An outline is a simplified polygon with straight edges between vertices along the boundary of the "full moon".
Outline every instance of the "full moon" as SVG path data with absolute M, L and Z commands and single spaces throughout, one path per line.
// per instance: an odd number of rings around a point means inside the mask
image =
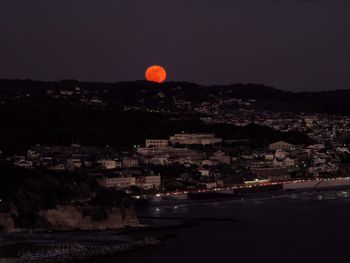
M 166 71 L 163 67 L 156 65 L 149 67 L 146 71 L 145 76 L 148 81 L 154 82 L 161 83 L 165 81 L 167 75 Z

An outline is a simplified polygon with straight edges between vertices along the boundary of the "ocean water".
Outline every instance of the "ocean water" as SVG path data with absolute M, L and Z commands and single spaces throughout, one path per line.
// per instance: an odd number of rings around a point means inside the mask
M 214 220 L 201 220 L 198 226 L 187 228 L 163 230 L 162 234 L 168 233 L 175 234 L 175 237 L 165 242 L 162 246 L 147 248 L 92 262 L 150 262 L 154 263 L 175 262 L 302 262 L 350 262 L 350 191 L 323 191 L 325 192 L 304 193 L 263 199 L 217 202 L 194 205 L 183 205 L 164 207 L 153 207 L 139 215 L 143 216 L 191 218 L 210 218 Z M 234 220 L 219 220 L 224 218 Z

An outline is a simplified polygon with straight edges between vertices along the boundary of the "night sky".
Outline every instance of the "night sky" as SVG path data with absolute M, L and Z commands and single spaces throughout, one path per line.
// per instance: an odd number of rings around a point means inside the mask
M 115 81 L 144 79 L 144 69 L 151 64 L 159 64 L 167 68 L 169 80 L 180 81 L 184 80 L 204 84 L 251 83 L 261 83 L 288 90 L 314 90 L 350 88 L 350 1 L 346 0 L 93 0 L 1 0 L 0 11 L 0 78 L 29 78 L 39 80 L 75 79 L 93 81 Z

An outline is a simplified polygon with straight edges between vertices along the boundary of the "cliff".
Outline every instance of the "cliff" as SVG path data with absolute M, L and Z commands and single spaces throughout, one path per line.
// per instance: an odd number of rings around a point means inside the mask
M 44 217 L 49 224 L 55 230 L 103 230 L 118 229 L 126 227 L 136 227 L 140 226 L 139 222 L 134 212 L 133 208 L 122 209 L 120 208 L 110 208 L 106 211 L 108 215 L 106 219 L 102 220 L 93 220 L 91 216 L 87 215 L 83 215 L 79 207 L 66 206 L 61 206 L 57 208 L 39 212 L 41 213 L 39 214 Z
M 106 218 L 98 220 L 92 218 L 92 216 L 83 213 L 82 207 L 74 206 L 60 206 L 56 208 L 48 210 L 43 210 L 39 212 L 39 216 L 46 222 L 45 227 L 40 227 L 40 230 L 66 231 L 73 230 L 92 231 L 96 230 L 96 231 L 120 229 L 126 227 L 137 227 L 141 226 L 137 217 L 132 207 L 126 208 L 121 208 L 111 207 L 106 209 Z M 16 229 L 15 221 L 11 214 L 0 214 L 0 230 L 7 232 L 19 231 L 24 229 Z
M 15 223 L 13 218 L 11 214 L 9 213 L 0 213 L 0 232 L 3 231 L 10 232 L 15 230 Z

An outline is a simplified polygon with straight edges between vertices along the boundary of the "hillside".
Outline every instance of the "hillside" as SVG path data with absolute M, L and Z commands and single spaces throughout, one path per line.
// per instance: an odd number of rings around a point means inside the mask
M 162 84 L 157 84 L 143 81 L 111 83 L 94 83 L 73 81 L 45 82 L 26 80 L 0 80 L 0 117 L 3 123 L 0 133 L 1 138 L 0 149 L 6 153 L 18 153 L 25 152 L 29 146 L 36 144 L 52 144 L 67 145 L 75 142 L 86 145 L 113 145 L 119 148 L 128 148 L 136 144 L 142 144 L 145 138 L 165 138 L 174 133 L 183 131 L 192 132 L 214 132 L 225 139 L 240 138 L 257 140 L 265 144 L 279 139 L 283 139 L 295 143 L 309 143 L 308 137 L 296 132 L 282 133 L 269 128 L 252 125 L 242 128 L 227 124 L 213 125 L 206 125 L 200 121 L 201 114 L 194 113 L 193 109 L 203 103 L 212 103 L 231 98 L 255 101 L 248 109 L 257 111 L 264 110 L 287 111 L 296 113 L 301 112 L 343 114 L 350 114 L 350 91 L 338 91 L 307 93 L 292 93 L 261 85 L 249 84 L 238 84 L 227 86 L 202 86 L 185 82 L 170 82 Z M 178 107 L 183 104 L 191 106 L 183 108 Z

